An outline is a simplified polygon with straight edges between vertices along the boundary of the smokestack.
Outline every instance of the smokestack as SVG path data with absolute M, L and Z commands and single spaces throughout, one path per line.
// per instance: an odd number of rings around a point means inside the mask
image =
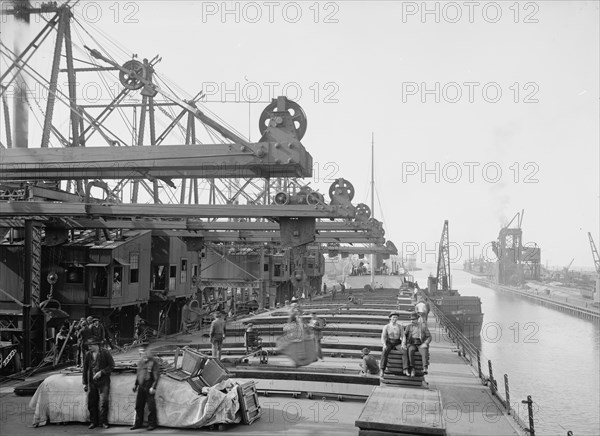
M 14 93 L 13 144 L 14 148 L 28 148 L 28 116 L 29 114 L 27 100 L 27 81 L 22 71 L 17 74 L 15 81 L 16 92 Z M 29 25 L 30 17 L 28 10 L 31 6 L 29 0 L 13 0 L 15 11 L 15 20 L 17 29 L 14 46 L 14 51 L 17 58 L 21 53 L 22 47 L 26 45 L 24 36 Z

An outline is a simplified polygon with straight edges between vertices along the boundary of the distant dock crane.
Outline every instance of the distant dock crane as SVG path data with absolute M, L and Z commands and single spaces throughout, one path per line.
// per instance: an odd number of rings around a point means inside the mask
M 588 232 L 588 236 L 596 273 L 596 281 L 595 290 L 593 294 L 593 299 L 595 304 L 600 304 L 599 292 L 600 288 L 600 257 L 592 236 L 590 231 Z

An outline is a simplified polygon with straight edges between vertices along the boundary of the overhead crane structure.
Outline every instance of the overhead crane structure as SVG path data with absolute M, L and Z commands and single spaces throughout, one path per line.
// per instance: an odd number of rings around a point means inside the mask
M 354 187 L 344 179 L 337 179 L 329 189 L 330 201 L 295 178 L 312 175 L 312 158 L 300 141 L 306 132 L 307 120 L 302 107 L 284 97 L 274 98 L 259 117 L 260 141 L 252 143 L 208 113 L 199 103 L 201 92 L 187 100 L 174 94 L 155 68 L 160 59 L 138 61 L 136 56 L 121 62 L 113 61 L 119 57 L 101 48 L 75 44 L 71 32 L 72 21 L 79 23 L 68 2 L 60 6 L 50 2 L 34 9 L 25 2 L 18 2 L 14 8 L 2 11 L 8 15 L 27 17 L 31 14 L 53 14 L 30 44 L 18 53 L 1 44 L 0 52 L 10 66 L 0 76 L 5 135 L 0 142 L 0 236 L 11 245 L 16 238 L 24 249 L 24 259 L 21 343 L 25 368 L 32 364 L 33 332 L 39 328 L 34 314 L 42 304 L 43 271 L 49 270 L 42 263 L 42 247 L 56 247 L 72 242 L 76 231 L 83 235 L 86 229 L 103 230 L 107 245 L 119 246 L 119 241 L 111 239 L 111 231 L 142 231 L 137 237 L 142 238 L 145 230 L 152 230 L 159 237 L 174 237 L 190 243 L 191 251 L 210 244 L 221 252 L 228 246 L 247 246 L 260 251 L 262 265 L 267 251 L 286 249 L 290 254 L 292 283 L 299 289 L 306 284 L 306 260 L 311 252 L 314 260 L 322 251 L 321 244 L 375 243 L 371 250 L 394 251 L 385 242 L 382 224 L 371 218 L 371 211 L 365 204 L 353 205 Z M 107 106 L 83 104 L 77 98 L 77 77 L 93 72 L 115 78 L 122 88 Z M 8 90 L 24 76 L 41 84 L 49 92 L 45 110 L 37 102 L 14 96 L 15 129 L 11 130 L 10 109 L 7 102 Z M 36 104 L 44 118 L 39 148 L 27 148 L 33 143 L 18 114 L 35 110 Z M 56 34 L 52 67 L 47 75 L 32 69 L 32 59 L 52 32 Z M 131 140 L 124 140 L 118 119 L 126 121 L 125 108 L 133 108 Z M 68 94 L 62 93 L 57 85 L 60 72 L 67 74 Z M 209 184 L 207 204 L 202 204 L 201 186 L 204 182 Z M 211 144 L 200 138 L 196 122 L 201 123 Z M 166 115 L 166 127 L 157 135 L 160 115 Z M 75 58 L 73 51 L 78 48 L 89 58 L 85 61 Z M 267 288 L 263 275 L 260 280 L 261 292 Z M 91 296 L 86 304 L 98 304 L 98 299 Z M 141 100 L 125 101 L 126 97 L 135 98 L 138 90 Z M 139 191 L 140 185 L 149 196 L 144 199 Z M 121 268 L 127 262 L 115 257 Z M 210 279 L 207 283 L 218 285 L 219 281 Z M 164 206 L 165 201 L 182 203 Z M 60 68 L 63 56 L 67 67 Z M 201 273 L 196 284 L 203 284 Z
M 53 185 L 62 187 L 58 192 L 85 197 L 85 179 L 99 179 L 109 181 L 111 197 L 134 203 L 150 201 L 159 204 L 165 201 L 194 204 L 231 204 L 242 198 L 251 204 L 269 204 L 272 189 L 285 189 L 289 183 L 278 178 L 309 177 L 312 173 L 312 159 L 300 142 L 306 130 L 307 120 L 301 106 L 284 98 L 276 99 L 266 107 L 259 119 L 260 140 L 253 144 L 200 104 L 202 92 L 184 99 L 171 90 L 176 87 L 157 71 L 158 58 L 138 60 L 137 55 L 126 58 L 113 48 L 117 44 L 94 30 L 91 25 L 81 26 L 82 19 L 68 1 L 59 6 L 51 2 L 35 8 L 23 0 L 14 7 L 3 9 L 2 14 L 28 20 L 31 14 L 51 15 L 45 25 L 27 46 L 15 53 L 4 44 L 0 46 L 0 54 L 8 66 L 0 78 L 5 134 L 0 147 L 0 183 L 11 181 L 9 189 Z M 17 117 L 22 113 L 37 114 L 38 108 L 43 120 L 39 149 L 29 149 L 35 138 Z M 78 90 L 91 82 L 113 98 L 108 104 L 88 104 Z M 55 34 L 52 63 L 49 71 L 36 70 L 32 66 Z M 45 108 L 34 98 L 23 97 L 19 92 L 33 83 L 48 94 Z M 11 112 L 8 102 L 12 96 L 16 108 Z M 58 83 L 67 85 L 68 92 L 63 92 Z M 59 78 L 61 73 L 66 73 L 65 80 Z M 89 80 L 90 75 L 96 75 L 96 80 Z M 61 60 L 67 65 L 61 69 Z M 55 199 L 57 193 L 48 193 Z

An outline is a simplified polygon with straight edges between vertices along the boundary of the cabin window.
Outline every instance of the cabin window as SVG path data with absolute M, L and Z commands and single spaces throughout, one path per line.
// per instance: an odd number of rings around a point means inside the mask
M 308 263 L 308 269 L 312 269 L 314 266 L 314 264 L 310 263 Z
M 84 281 L 84 268 L 79 266 L 70 265 L 65 267 L 65 283 L 76 284 L 82 284 Z
M 176 265 L 170 265 L 169 274 L 169 290 L 174 290 L 176 287 L 177 267 Z
M 192 267 L 192 277 L 196 277 L 197 280 L 198 278 L 198 266 L 197 264 L 193 264 Z
M 153 290 L 165 290 L 166 282 L 166 265 L 155 265 L 153 269 Z
M 138 283 L 139 281 L 139 252 L 132 252 L 129 254 L 130 272 L 130 283 Z
M 91 289 L 93 297 L 108 297 L 108 282 L 107 278 L 108 274 L 104 267 L 94 267 L 90 268 L 88 276 L 89 278 L 89 286 Z
M 187 261 L 188 263 L 187 259 L 181 259 L 180 281 L 180 283 L 186 283 L 187 281 L 187 265 L 188 267 Z
M 115 266 L 114 269 L 113 273 L 112 294 L 113 297 L 121 297 L 122 295 L 122 288 L 123 268 L 120 266 Z
M 268 272 L 269 270 L 269 264 L 264 264 L 263 269 L 264 272 Z
M 274 276 L 277 277 L 281 277 L 282 275 L 282 271 L 281 264 L 275 264 L 274 267 Z

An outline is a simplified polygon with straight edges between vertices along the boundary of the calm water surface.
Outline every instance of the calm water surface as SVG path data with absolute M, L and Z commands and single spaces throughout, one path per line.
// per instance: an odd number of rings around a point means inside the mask
M 508 374 L 511 400 L 513 404 L 531 395 L 535 405 L 534 410 L 536 435 L 566 435 L 569 429 L 575 435 L 600 435 L 600 328 L 598 324 L 529 302 L 522 298 L 494 291 L 471 283 L 472 275 L 462 271 L 453 271 L 453 286 L 466 296 L 477 296 L 481 297 L 484 320 L 481 337 L 481 350 L 487 369 L 487 358 L 492 361 L 494 374 L 500 391 L 504 392 L 503 374 Z M 425 269 L 414 274 L 419 283 L 426 283 L 426 277 L 430 272 L 435 273 L 435 269 Z M 522 413 L 521 417 L 527 419 L 527 415 Z

